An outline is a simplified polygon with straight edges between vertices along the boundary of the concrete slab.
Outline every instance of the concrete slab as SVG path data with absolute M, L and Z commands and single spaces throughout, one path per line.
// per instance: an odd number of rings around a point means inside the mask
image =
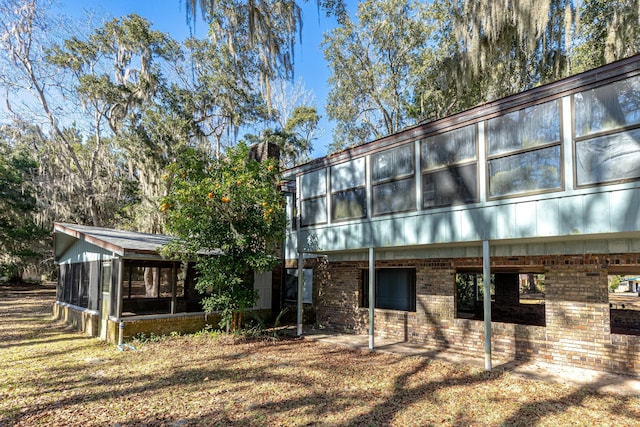
M 581 387 L 587 387 L 599 392 L 629 396 L 640 395 L 640 378 L 586 369 L 541 362 L 518 361 L 512 360 L 492 360 L 493 370 L 497 370 L 525 378 L 542 381 L 559 383 Z M 474 357 L 449 350 L 435 350 L 426 348 L 419 345 L 387 338 L 376 336 L 374 342 L 374 351 L 386 352 L 403 356 L 425 357 L 452 363 L 469 365 L 484 368 L 484 354 Z M 306 327 L 303 331 L 303 338 L 311 340 L 368 351 L 369 335 L 341 334 Z

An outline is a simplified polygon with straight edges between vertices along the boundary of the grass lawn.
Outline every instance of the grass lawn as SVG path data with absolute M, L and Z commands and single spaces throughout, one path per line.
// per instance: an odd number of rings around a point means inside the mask
M 50 288 L 11 288 L 0 285 L 0 426 L 185 426 L 190 425 L 250 426 L 294 426 L 309 425 L 332 426 L 444 425 L 457 426 L 560 426 L 635 426 L 640 424 L 640 397 L 597 394 L 586 388 L 528 380 L 498 370 L 487 374 L 482 369 L 421 358 L 356 351 L 307 340 L 262 340 L 250 342 L 220 338 L 210 334 L 170 337 L 155 342 L 137 343 L 137 351 L 118 352 L 115 347 L 66 329 L 50 320 L 54 291 Z

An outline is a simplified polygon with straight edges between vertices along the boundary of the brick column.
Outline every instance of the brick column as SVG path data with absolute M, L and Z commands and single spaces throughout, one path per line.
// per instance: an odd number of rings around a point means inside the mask
M 578 258 L 567 259 L 564 265 L 551 265 L 545 274 L 546 294 L 546 325 L 550 356 L 554 363 L 558 363 L 600 370 L 610 370 L 609 349 L 611 345 L 607 281 L 607 271 L 596 264 L 583 264 Z

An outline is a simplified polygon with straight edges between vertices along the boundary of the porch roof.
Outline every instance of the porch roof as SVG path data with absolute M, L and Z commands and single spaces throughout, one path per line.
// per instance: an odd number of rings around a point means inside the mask
M 173 237 L 165 235 L 144 233 L 106 228 L 64 223 L 54 223 L 54 259 L 57 261 L 72 245 L 78 241 L 83 241 L 112 252 L 116 256 L 124 257 L 128 255 L 140 255 L 142 254 L 158 256 L 160 247 L 170 242 Z

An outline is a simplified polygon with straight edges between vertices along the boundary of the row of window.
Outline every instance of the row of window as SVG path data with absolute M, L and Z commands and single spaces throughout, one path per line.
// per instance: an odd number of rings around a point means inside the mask
M 640 178 L 640 77 L 636 76 L 573 95 L 573 123 L 575 178 L 578 187 Z M 563 186 L 562 133 L 560 100 L 553 100 L 485 120 L 486 132 L 488 198 L 497 198 L 537 192 L 562 190 Z M 479 201 L 478 146 L 477 123 L 422 139 L 420 146 L 419 160 L 422 191 L 422 209 Z M 330 214 L 332 222 L 367 217 L 366 165 L 364 157 L 330 167 L 330 183 L 324 169 L 303 175 L 301 183 L 301 210 L 302 226 L 326 223 Z M 372 215 L 416 210 L 415 143 L 409 143 L 371 155 L 371 175 Z M 327 211 L 327 195 L 330 190 L 331 213 Z

